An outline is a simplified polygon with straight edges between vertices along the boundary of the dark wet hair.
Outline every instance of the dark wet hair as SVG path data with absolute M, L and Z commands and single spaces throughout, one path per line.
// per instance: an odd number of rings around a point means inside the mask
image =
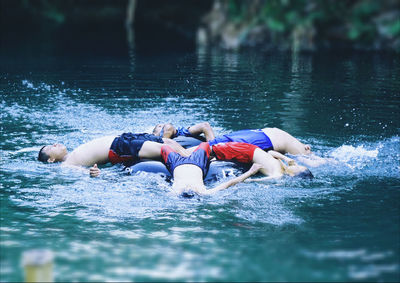
M 314 177 L 314 176 L 310 170 L 308 169 L 307 169 L 303 171 L 294 176 L 295 177 L 299 177 L 305 179 L 313 179 Z
M 190 189 L 188 190 L 184 190 L 186 191 L 182 192 L 180 196 L 184 198 L 192 198 L 196 196 L 198 196 L 198 194 L 192 190 Z
M 43 151 L 43 149 L 47 146 L 43 146 L 40 150 L 38 156 L 38 160 L 42 162 L 47 162 L 50 156 Z

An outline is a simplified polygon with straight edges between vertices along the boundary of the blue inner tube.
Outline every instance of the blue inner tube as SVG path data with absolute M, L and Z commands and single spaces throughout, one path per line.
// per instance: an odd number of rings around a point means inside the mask
M 173 139 L 174 140 L 179 143 L 182 147 L 187 148 L 197 146 L 202 142 L 206 141 L 203 137 L 199 136 L 198 138 L 181 136 L 179 136 Z
M 211 162 L 209 170 L 204 180 L 205 184 L 212 182 L 225 178 L 239 175 L 249 168 L 248 164 L 243 164 L 224 161 L 215 161 Z M 159 161 L 149 160 L 142 160 L 142 161 L 130 167 L 126 167 L 124 170 L 126 174 L 131 175 L 140 172 L 146 172 L 159 174 L 164 177 L 168 180 L 172 180 L 172 176 L 163 163 Z M 199 144 L 205 140 L 189 137 L 180 136 L 174 139 L 174 140 L 178 142 L 182 147 L 187 148 L 199 145 Z
M 210 165 L 209 170 L 204 180 L 205 184 L 213 182 L 232 176 L 237 176 L 244 172 L 248 167 L 241 164 L 231 162 L 223 161 L 213 161 Z M 160 175 L 168 180 L 172 180 L 172 176 L 163 163 L 159 161 L 150 160 L 146 160 L 138 163 L 130 167 L 126 167 L 124 170 L 126 174 L 131 175 L 141 172 L 155 173 Z

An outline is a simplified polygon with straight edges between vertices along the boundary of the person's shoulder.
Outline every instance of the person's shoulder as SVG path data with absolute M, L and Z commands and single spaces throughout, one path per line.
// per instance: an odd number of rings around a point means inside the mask
M 76 157 L 76 153 L 77 152 L 73 151 L 67 155 L 64 161 L 60 162 L 60 165 L 63 166 L 75 166 L 80 164 L 76 164 L 76 160 L 75 155 Z

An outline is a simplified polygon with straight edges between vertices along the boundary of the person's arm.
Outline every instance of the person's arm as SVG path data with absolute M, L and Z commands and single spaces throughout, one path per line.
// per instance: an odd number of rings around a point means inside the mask
M 95 165 L 93 166 L 89 169 L 90 177 L 98 177 L 100 174 L 100 170 L 97 166 L 97 164 L 93 164 Z
M 177 131 L 175 127 L 172 124 L 168 123 L 169 124 L 165 124 L 162 129 L 162 134 L 163 132 L 162 138 L 166 138 L 170 139 L 175 136 Z
M 262 165 L 257 163 L 254 163 L 250 169 L 248 171 L 241 175 L 224 183 L 221 184 L 214 188 L 207 190 L 206 190 L 201 194 L 205 195 L 209 195 L 214 194 L 219 191 L 226 189 L 238 183 L 242 182 L 259 171 L 262 167 Z
M 212 128 L 208 122 L 204 122 L 200 123 L 190 127 L 188 130 L 189 131 L 191 135 L 196 136 L 203 134 L 204 134 L 205 137 L 207 141 L 209 141 L 215 139 L 215 135 Z
M 255 179 L 253 178 L 251 179 L 247 179 L 243 182 L 247 183 L 254 182 L 262 182 L 267 181 L 272 179 L 276 179 L 282 176 L 282 175 L 278 176 L 269 176 Z
M 328 159 L 320 157 L 314 154 L 310 154 L 312 155 L 305 156 L 301 156 L 297 158 L 299 161 L 305 164 L 310 167 L 316 167 L 324 164 L 328 162 L 328 161 L 332 161 L 332 159 Z
M 74 165 L 63 162 L 60 165 L 61 167 L 71 169 L 85 173 L 86 174 L 91 172 L 88 169 L 88 168 L 80 166 L 81 165 Z
M 283 160 L 284 161 L 289 165 L 295 165 L 295 161 L 292 159 L 276 151 L 272 150 L 268 151 L 269 155 L 270 153 L 274 158 Z
M 168 138 L 163 138 L 164 144 L 168 145 L 175 151 L 181 155 L 185 157 L 188 157 L 191 153 L 181 146 L 180 144 L 173 140 Z
M 89 170 L 85 167 L 80 166 L 76 165 L 67 164 L 63 163 L 61 163 L 61 166 L 67 168 L 71 168 L 71 169 L 83 172 L 86 174 L 89 173 L 90 177 L 96 177 L 100 175 L 100 170 L 97 166 L 97 164 L 94 164 Z

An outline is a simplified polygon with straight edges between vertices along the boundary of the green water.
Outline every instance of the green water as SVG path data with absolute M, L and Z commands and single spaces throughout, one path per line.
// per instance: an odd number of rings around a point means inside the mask
M 152 55 L 131 51 L 116 58 L 97 54 L 82 56 L 49 56 L 45 53 L 18 55 L 1 54 L 0 91 L 1 96 L 0 281 L 20 281 L 24 279 L 20 262 L 23 251 L 39 248 L 50 249 L 55 253 L 55 281 L 177 281 L 400 281 L 400 276 L 400 114 L 400 70 L 398 57 L 392 54 L 357 53 L 347 54 L 323 53 L 311 55 L 232 53 L 209 51 Z M 263 184 L 240 184 L 215 196 L 199 200 L 186 200 L 174 197 L 169 192 L 169 184 L 159 176 L 150 174 L 125 176 L 119 166 L 105 167 L 100 178 L 92 179 L 85 173 L 40 163 L 35 160 L 38 150 L 43 144 L 61 142 L 71 149 L 95 137 L 129 131 L 136 132 L 150 131 L 156 123 L 166 121 L 182 126 L 208 120 L 218 134 L 248 128 L 279 127 L 311 145 L 315 153 L 331 161 L 312 170 L 315 180 L 298 180 L 284 179 Z

